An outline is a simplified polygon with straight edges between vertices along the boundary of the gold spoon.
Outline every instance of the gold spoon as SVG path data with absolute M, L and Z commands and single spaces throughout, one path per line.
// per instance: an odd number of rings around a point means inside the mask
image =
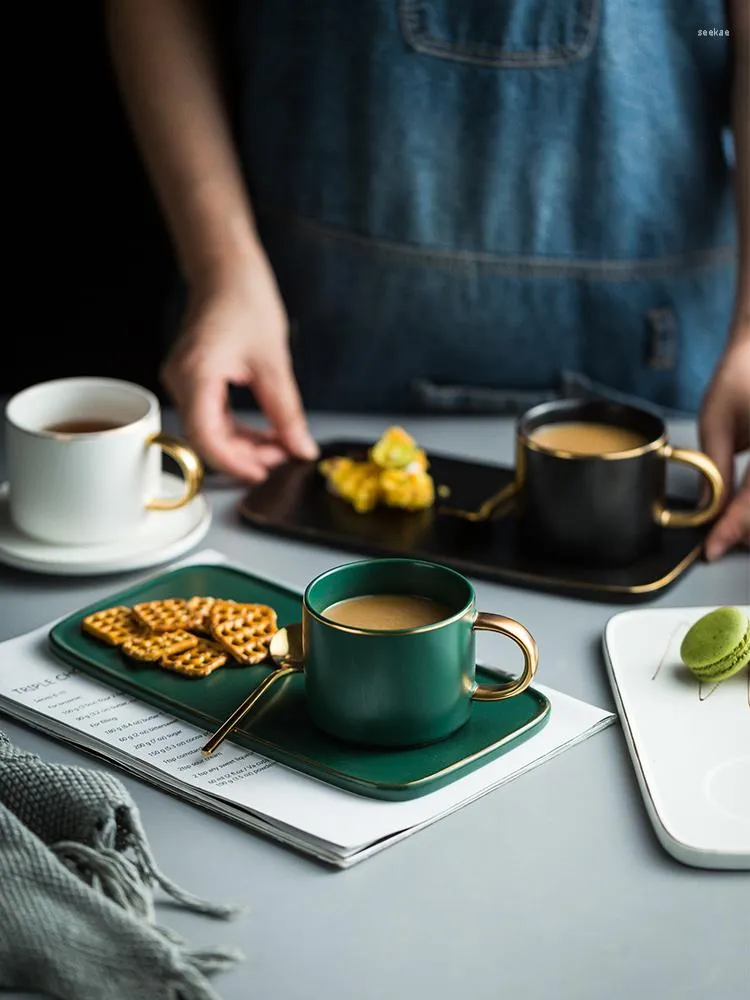
M 517 481 L 513 481 L 483 502 L 476 511 L 468 511 L 442 505 L 438 507 L 438 513 L 472 522 L 482 522 L 502 517 L 506 515 L 510 509 L 510 502 L 515 500 L 518 489 Z
M 278 669 L 266 676 L 218 728 L 201 749 L 202 756 L 209 757 L 246 716 L 270 687 L 280 679 L 303 670 L 302 641 L 301 625 L 295 624 L 279 630 L 274 634 L 268 650 Z

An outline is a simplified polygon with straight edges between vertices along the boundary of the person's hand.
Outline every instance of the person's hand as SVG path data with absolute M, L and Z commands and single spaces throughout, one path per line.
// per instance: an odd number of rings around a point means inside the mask
M 161 379 L 177 407 L 187 438 L 212 468 L 249 482 L 261 482 L 272 468 L 291 456 L 308 459 L 317 457 L 317 447 L 310 434 L 293 372 L 288 345 L 286 313 L 268 262 L 262 259 L 236 276 L 213 283 L 192 293 L 183 330 L 162 368 Z M 269 430 L 255 430 L 239 422 L 229 408 L 228 390 L 231 385 L 250 387 L 271 426 Z
M 714 375 L 703 402 L 700 418 L 701 445 L 705 453 L 715 462 L 721 473 L 728 490 L 727 505 L 705 541 L 705 556 L 710 561 L 717 559 L 734 546 L 741 543 L 750 544 L 750 464 L 736 492 L 732 491 L 734 476 L 734 453 L 750 448 L 750 331 L 740 333 L 732 340 Z

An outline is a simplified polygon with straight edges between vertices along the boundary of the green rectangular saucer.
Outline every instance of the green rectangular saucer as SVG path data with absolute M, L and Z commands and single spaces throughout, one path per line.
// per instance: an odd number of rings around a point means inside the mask
M 440 788 L 519 745 L 546 724 L 551 708 L 546 696 L 531 688 L 507 701 L 474 703 L 469 721 L 452 737 L 427 746 L 399 750 L 361 747 L 344 743 L 315 728 L 307 716 L 303 674 L 291 675 L 277 684 L 230 738 L 234 743 L 322 781 L 360 795 L 389 800 L 409 800 Z M 301 620 L 301 594 L 237 569 L 219 565 L 195 565 L 170 571 L 99 601 L 56 624 L 49 633 L 52 651 L 68 664 L 171 715 L 211 733 L 272 669 L 269 665 L 222 667 L 206 678 L 190 679 L 149 665 L 133 664 L 118 651 L 81 632 L 82 618 L 101 608 L 164 598 L 203 595 L 268 604 L 277 610 L 280 627 Z M 477 667 L 478 679 L 490 680 L 497 675 Z

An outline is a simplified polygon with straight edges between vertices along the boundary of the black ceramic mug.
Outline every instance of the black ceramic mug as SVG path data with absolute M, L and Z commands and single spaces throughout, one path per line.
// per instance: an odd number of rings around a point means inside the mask
M 658 547 L 660 528 L 700 526 L 715 518 L 720 509 L 724 490 L 720 473 L 713 462 L 699 451 L 673 447 L 668 443 L 665 423 L 653 413 L 614 402 L 591 400 L 559 400 L 535 406 L 520 418 L 517 425 L 517 509 L 523 545 L 543 555 L 595 565 L 626 565 Z M 665 506 L 666 466 L 668 459 L 696 468 L 708 481 L 711 496 L 701 508 L 692 510 L 671 510 Z

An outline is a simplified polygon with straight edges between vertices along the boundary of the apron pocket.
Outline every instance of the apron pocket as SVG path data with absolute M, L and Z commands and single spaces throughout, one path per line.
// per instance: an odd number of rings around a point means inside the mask
M 401 28 L 406 41 L 416 52 L 478 66 L 502 68 L 522 68 L 563 66 L 586 57 L 593 48 L 598 34 L 601 12 L 601 0 L 398 0 Z

